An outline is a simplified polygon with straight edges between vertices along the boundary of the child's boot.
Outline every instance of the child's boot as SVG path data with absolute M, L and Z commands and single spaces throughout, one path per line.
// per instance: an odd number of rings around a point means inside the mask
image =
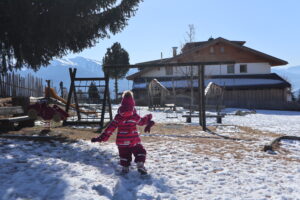
M 123 166 L 122 169 L 121 173 L 123 174 L 127 174 L 129 171 L 129 167 L 127 166 L 128 167 Z
M 147 173 L 147 171 L 144 165 L 144 162 L 138 162 L 137 165 L 138 172 L 142 175 L 146 175 Z

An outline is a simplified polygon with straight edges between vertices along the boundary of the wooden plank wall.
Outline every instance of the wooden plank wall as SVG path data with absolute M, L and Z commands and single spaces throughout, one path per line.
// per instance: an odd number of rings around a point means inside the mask
M 300 110 L 300 104 L 296 102 L 288 102 L 284 99 L 286 99 L 286 89 L 274 89 L 268 88 L 270 89 L 262 89 L 244 90 L 238 89 L 240 90 L 225 90 L 223 96 L 223 100 L 216 99 L 212 98 L 207 99 L 207 104 L 214 105 L 218 104 L 223 106 L 237 108 L 260 109 L 265 109 L 288 110 Z M 190 95 L 189 91 L 177 90 L 177 98 L 171 98 L 169 95 L 167 98 L 167 103 L 172 103 L 176 102 L 176 106 L 183 106 L 188 107 L 190 104 Z M 147 104 L 147 98 L 148 98 L 146 90 L 138 90 L 134 91 L 136 99 L 136 104 L 146 106 Z M 196 102 L 198 98 L 197 92 L 194 97 Z
M 257 108 L 268 108 L 277 107 L 286 103 L 285 98 L 284 100 L 285 94 L 284 89 L 258 89 L 254 90 L 226 90 L 224 93 L 224 100 L 223 98 L 224 104 L 228 107 L 233 107 L 250 108 L 248 109 Z
M 2 75 L 0 73 L 0 97 L 10 97 L 23 96 L 27 97 L 32 96 L 37 97 L 44 96 L 44 91 L 43 80 L 40 78 L 34 77 L 33 75 L 29 74 L 27 76 L 23 77 L 18 74 L 10 73 L 9 73 Z

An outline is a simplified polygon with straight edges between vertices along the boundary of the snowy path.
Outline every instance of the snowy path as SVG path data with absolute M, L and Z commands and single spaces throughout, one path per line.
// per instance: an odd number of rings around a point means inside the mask
M 114 143 L 96 144 L 83 141 L 70 144 L 52 143 L 37 143 L 26 141 L 0 140 L 0 178 L 1 182 L 0 189 L 0 199 L 6 200 L 23 199 L 31 199 L 35 200 L 46 199 L 70 199 L 74 200 L 97 199 L 112 199 L 119 200 L 124 199 L 128 200 L 135 199 L 300 199 L 300 174 L 299 155 L 296 156 L 296 162 L 287 162 L 262 152 L 238 150 L 243 156 L 235 159 L 234 154 L 226 153 L 226 149 L 216 149 L 216 153 L 224 151 L 224 156 L 205 155 L 201 150 L 198 154 L 194 152 L 195 148 L 200 147 L 206 149 L 205 145 L 200 145 L 196 143 L 174 139 L 165 140 L 161 139 L 156 143 L 144 143 L 148 153 L 147 167 L 151 174 L 151 179 L 141 179 L 133 166 L 130 173 L 125 177 L 117 175 L 118 161 L 117 149 Z M 251 142 L 243 145 L 253 145 Z

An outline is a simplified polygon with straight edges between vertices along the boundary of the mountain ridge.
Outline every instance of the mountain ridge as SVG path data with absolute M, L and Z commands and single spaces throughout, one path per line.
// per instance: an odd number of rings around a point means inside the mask
M 298 67 L 298 65 L 296 66 L 284 66 L 272 68 L 271 70 L 273 73 L 277 73 L 279 75 L 283 78 L 285 79 L 292 84 L 292 91 L 295 93 L 299 93 L 300 91 L 300 64 Z
M 42 78 L 45 80 L 52 80 L 52 86 L 58 91 L 60 82 L 63 81 L 64 86 L 69 90 L 71 80 L 70 82 L 69 68 L 77 68 L 76 77 L 104 77 L 104 74 L 102 70 L 102 65 L 100 61 L 82 57 L 77 57 L 73 58 L 64 58 L 56 59 L 52 60 L 48 66 L 43 66 L 36 72 L 30 69 L 24 68 L 21 70 L 15 72 L 23 75 L 31 74 L 37 77 Z M 125 79 L 119 79 L 119 91 L 121 92 L 125 90 L 128 90 L 132 88 L 132 82 Z M 114 81 L 110 79 L 110 83 L 109 85 L 112 91 L 114 90 Z M 129 74 L 134 73 L 137 69 L 130 69 Z M 115 92 L 111 92 L 111 96 L 114 97 L 114 93 Z

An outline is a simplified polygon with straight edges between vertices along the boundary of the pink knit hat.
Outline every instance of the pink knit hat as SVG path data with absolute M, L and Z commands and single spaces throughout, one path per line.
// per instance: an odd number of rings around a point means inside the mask
M 123 97 L 121 103 L 121 105 L 119 109 L 119 114 L 121 114 L 123 116 L 129 116 L 133 115 L 135 108 L 134 110 L 135 102 L 133 97 L 133 93 L 130 91 L 124 91 L 122 97 Z

